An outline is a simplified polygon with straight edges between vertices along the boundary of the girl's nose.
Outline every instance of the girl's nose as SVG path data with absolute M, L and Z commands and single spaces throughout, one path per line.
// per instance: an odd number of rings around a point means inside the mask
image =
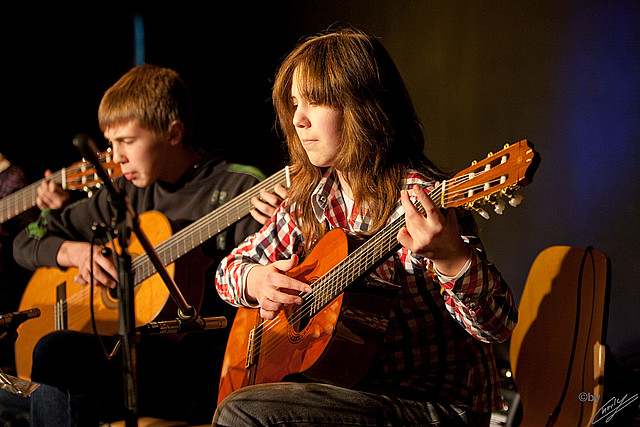
M 300 128 L 304 128 L 309 127 L 310 122 L 309 121 L 308 116 L 304 113 L 303 109 L 299 106 L 296 110 L 293 117 L 293 123 L 295 127 Z

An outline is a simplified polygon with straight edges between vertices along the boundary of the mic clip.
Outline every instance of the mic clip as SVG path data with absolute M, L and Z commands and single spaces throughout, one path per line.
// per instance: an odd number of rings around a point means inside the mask
M 155 335 L 176 333 L 199 332 L 207 330 L 225 328 L 227 325 L 227 320 L 224 316 L 203 318 L 199 316 L 192 321 L 185 321 L 181 319 L 177 319 L 162 321 L 150 322 L 144 325 L 137 327 L 136 330 L 144 335 Z

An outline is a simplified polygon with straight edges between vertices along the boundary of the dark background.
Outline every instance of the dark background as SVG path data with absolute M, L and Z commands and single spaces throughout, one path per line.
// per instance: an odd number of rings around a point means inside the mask
M 227 146 L 235 160 L 259 166 L 268 174 L 280 168 L 287 159 L 273 127 L 274 121 L 269 95 L 274 69 L 300 39 L 339 23 L 355 24 L 381 38 L 404 76 L 427 134 L 426 154 L 447 170 L 457 171 L 509 143 L 528 138 L 543 157 L 533 183 L 522 191 L 524 204 L 490 220 L 478 219 L 487 250 L 510 284 L 519 301 L 530 265 L 538 253 L 550 245 L 592 246 L 612 257 L 612 285 L 607 343 L 615 357 L 626 357 L 640 352 L 640 292 L 638 259 L 639 222 L 637 218 L 639 181 L 640 103 L 638 77 L 640 73 L 639 1 L 544 1 L 528 2 L 404 1 L 334 1 L 210 3 L 198 7 L 182 1 L 170 7 L 157 3 L 139 3 L 135 6 L 79 9 L 20 7 L 2 15 L 4 133 L 0 150 L 24 168 L 33 182 L 41 177 L 45 169 L 57 170 L 81 159 L 71 142 L 76 132 L 88 132 L 102 149 L 107 147 L 97 126 L 96 111 L 103 92 L 140 59 L 176 69 L 191 87 L 197 103 L 197 133 L 200 143 L 209 148 Z M 144 44 L 136 47 L 136 22 L 143 24 Z

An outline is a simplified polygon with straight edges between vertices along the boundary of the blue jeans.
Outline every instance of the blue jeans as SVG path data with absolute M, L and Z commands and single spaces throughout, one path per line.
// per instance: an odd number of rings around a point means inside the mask
M 490 414 L 475 413 L 455 405 L 396 398 L 370 393 L 352 390 L 326 384 L 308 383 L 276 383 L 250 386 L 236 391 L 228 396 L 217 408 L 213 421 L 213 426 L 226 427 L 251 426 L 400 426 L 489 426 Z
M 60 427 L 71 427 L 83 425 L 91 425 L 82 421 L 82 409 L 84 405 L 79 398 L 66 391 L 42 383 L 39 388 L 33 392 L 30 398 L 31 404 L 31 427 L 55 426 Z M 97 421 L 93 425 L 98 426 Z
M 9 392 L 2 389 L 0 389 L 0 426 L 29 426 L 29 418 L 30 398 L 23 397 Z
M 34 351 L 32 381 L 51 386 L 36 390 L 32 396 L 31 409 L 34 423 L 41 418 L 39 414 L 56 418 L 63 425 L 99 425 L 99 422 L 125 418 L 121 358 L 107 359 L 101 346 L 93 335 L 72 331 L 58 331 L 47 334 L 39 340 Z M 188 334 L 176 343 L 170 338 L 161 336 L 147 337 L 139 344 L 137 357 L 139 415 L 170 419 L 182 419 L 194 424 L 210 423 L 217 399 L 217 388 L 209 385 L 218 381 L 225 342 L 219 338 L 217 330 Z M 106 348 L 111 349 L 115 340 L 108 340 Z

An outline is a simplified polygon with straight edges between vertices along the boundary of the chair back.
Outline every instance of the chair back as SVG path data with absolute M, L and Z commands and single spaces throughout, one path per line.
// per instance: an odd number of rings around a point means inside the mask
M 587 426 L 603 400 L 604 356 L 607 323 L 610 280 L 610 260 L 606 255 L 592 248 L 580 248 L 565 246 L 553 246 L 542 251 L 533 262 L 524 289 L 519 306 L 519 321 L 511 336 L 510 349 L 510 358 L 514 381 L 522 404 L 522 426 Z

